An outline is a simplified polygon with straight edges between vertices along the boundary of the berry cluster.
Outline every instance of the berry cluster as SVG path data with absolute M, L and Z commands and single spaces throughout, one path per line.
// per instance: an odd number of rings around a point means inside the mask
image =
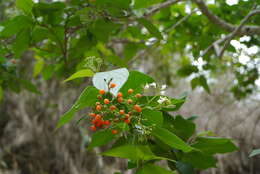
M 108 91 L 106 91 L 102 89 L 99 91 L 99 95 L 97 97 L 99 101 L 95 103 L 97 104 L 92 108 L 93 112 L 88 114 L 90 115 L 92 126 L 89 128 L 93 131 L 96 131 L 98 129 L 107 128 L 111 129 L 112 134 L 118 134 L 120 130 L 118 127 L 118 123 L 125 123 L 131 126 L 131 123 L 136 122 L 140 116 L 142 111 L 141 107 L 138 103 L 139 98 L 143 97 L 140 93 L 134 94 L 134 90 L 129 88 L 127 97 L 124 97 L 122 93 L 120 92 L 115 96 L 111 93 L 110 92 L 111 89 L 116 87 L 116 83 L 109 83 L 108 86 Z

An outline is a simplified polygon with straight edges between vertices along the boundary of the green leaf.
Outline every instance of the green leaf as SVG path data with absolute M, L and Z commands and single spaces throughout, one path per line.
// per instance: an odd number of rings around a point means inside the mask
M 163 1 L 161 0 L 148 0 L 150 1 L 144 0 L 137 0 L 135 1 L 134 2 L 134 7 L 137 8 L 145 8 L 149 7 L 153 4 L 158 3 Z
M 192 74 L 193 73 L 195 73 L 199 71 L 197 67 L 197 66 L 192 65 L 188 64 L 189 65 L 185 65 L 180 68 L 177 72 L 177 76 L 178 75 L 182 77 L 186 77 Z
M 210 89 L 207 83 L 207 81 L 205 77 L 204 76 L 200 76 L 198 77 L 194 77 L 196 78 L 192 79 L 191 83 L 192 89 L 194 89 L 198 86 L 200 86 L 204 88 L 208 93 L 210 93 Z
M 48 80 L 52 77 L 54 72 L 54 67 L 55 69 L 54 65 L 51 64 L 46 66 L 45 67 L 42 72 L 42 73 L 44 80 Z
M 187 153 L 183 154 L 181 161 L 191 164 L 194 168 L 203 169 L 211 168 L 212 167 L 216 167 L 217 160 L 212 156 L 210 155 L 208 155 L 198 151 L 194 151 Z
M 193 147 L 200 150 L 206 154 L 207 154 L 226 153 L 236 151 L 238 148 L 232 143 L 230 139 L 225 138 L 211 137 L 199 137 L 196 139 L 196 143 L 191 146 Z
M 45 63 L 43 59 L 39 57 L 37 57 L 37 60 L 34 66 L 33 73 L 33 77 L 35 77 L 39 75 L 42 71 Z
M 113 134 L 112 134 L 110 129 L 104 129 L 106 130 L 102 130 L 98 131 L 92 135 L 92 139 L 90 144 L 88 148 L 91 149 L 95 147 L 101 146 L 106 144 L 113 140 L 116 136 Z
M 102 155 L 114 157 L 124 158 L 129 159 L 134 161 L 141 160 L 145 160 L 158 159 L 152 152 L 149 147 L 150 146 L 138 145 L 122 145 L 124 146 L 119 146 L 111 149 L 103 153 L 102 154 Z
M 26 14 L 31 14 L 32 10 L 34 4 L 32 0 L 16 0 L 16 6 Z
M 163 122 L 163 117 L 162 112 L 154 110 L 146 109 L 145 108 L 142 112 L 143 118 L 147 120 L 143 122 L 150 124 L 151 125 L 162 126 Z
M 141 169 L 137 169 L 139 170 L 135 173 L 138 174 L 176 174 L 175 172 L 171 171 L 168 170 L 153 164 L 148 164 L 144 165 Z
M 90 107 L 90 106 L 94 105 L 97 100 L 97 96 L 99 92 L 98 91 L 95 87 L 91 86 L 87 86 L 89 87 L 86 87 L 79 97 L 75 103 L 60 119 L 57 125 L 56 129 L 60 128 L 61 127 L 65 124 L 72 120 L 76 112 L 86 107 Z
M 200 76 L 200 83 L 203 88 L 209 93 L 210 93 L 210 89 L 207 82 L 206 78 L 204 76 Z
M 25 89 L 29 91 L 37 94 L 41 94 L 41 93 L 34 84 L 27 80 L 20 79 L 22 80 L 19 80 L 21 84 L 21 86 L 25 88 Z
M 252 157 L 260 154 L 260 149 L 256 149 L 251 152 L 249 157 Z
M 21 31 L 16 37 L 16 39 L 13 45 L 13 50 L 15 54 L 15 55 L 18 59 L 29 47 L 30 41 L 31 38 L 30 37 L 30 31 L 29 29 L 25 29 Z
M 176 111 L 180 109 L 183 104 L 184 104 L 186 100 L 186 96 L 180 98 L 179 99 L 175 98 L 170 99 L 171 104 L 169 105 L 171 106 L 163 107 L 162 110 L 165 111 Z
M 192 166 L 190 164 L 178 161 L 177 160 L 176 167 L 181 174 L 195 174 L 194 170 Z
M 171 131 L 179 137 L 180 137 L 184 140 L 186 141 L 187 140 L 195 133 L 196 125 L 191 121 L 185 119 L 181 116 L 179 115 L 178 114 L 175 118 L 170 121 L 171 127 Z
M 137 71 L 131 71 L 129 75 L 128 79 L 121 89 L 120 90 L 126 97 L 128 94 L 127 92 L 131 87 L 134 91 L 134 93 L 141 93 L 145 84 L 154 82 L 154 79 L 147 75 Z
M 126 61 L 125 63 L 124 60 L 120 58 L 121 57 L 114 55 L 110 55 L 112 56 L 108 56 L 107 55 L 106 60 L 114 65 L 121 67 L 127 67 Z
M 163 37 L 158 29 L 149 21 L 144 18 L 140 18 L 139 17 L 138 22 L 144 26 L 152 35 L 161 40 L 163 39 Z
M 2 86 L 0 86 L 0 103 L 2 101 L 4 94 L 4 92 Z
M 43 39 L 47 39 L 50 33 L 49 33 L 48 29 L 47 29 L 43 27 L 38 26 L 34 27 L 34 28 L 32 32 L 32 41 L 36 43 L 45 40 Z
M 86 77 L 92 77 L 94 75 L 93 71 L 92 71 L 89 69 L 86 69 L 78 71 L 62 82 L 65 82 L 79 78 Z
M 192 150 L 193 148 L 185 143 L 182 139 L 178 137 L 174 134 L 166 129 L 158 127 L 155 127 L 152 133 L 153 137 L 154 136 L 166 144 L 173 148 L 184 151 L 184 152 L 188 152 Z
M 102 20 L 98 20 L 94 22 L 90 27 L 90 29 L 89 29 L 91 33 L 92 33 L 96 36 L 98 40 L 105 42 L 107 42 L 109 38 L 121 25 L 114 23 L 110 21 Z

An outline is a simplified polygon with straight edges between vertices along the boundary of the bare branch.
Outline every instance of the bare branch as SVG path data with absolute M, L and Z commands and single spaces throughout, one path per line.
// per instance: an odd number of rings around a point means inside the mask
M 237 28 L 237 26 L 227 22 L 227 21 L 224 20 L 215 15 L 209 10 L 207 6 L 203 0 L 193 0 L 197 5 L 201 11 L 210 21 L 219 26 L 227 31 L 232 32 Z M 260 27 L 258 26 L 244 26 L 235 34 L 238 35 L 247 35 L 260 34 Z M 256 11 L 258 11 L 257 9 Z M 258 12 L 257 14 L 259 14 Z
M 249 19 L 251 17 L 255 15 L 260 14 L 260 10 L 252 10 L 248 15 L 243 18 L 245 19 L 243 19 L 238 27 L 236 27 L 234 31 L 228 35 L 227 36 L 225 40 L 225 42 L 221 50 L 219 55 L 218 55 L 220 59 L 222 57 L 231 40 L 237 35 L 245 24 Z
M 149 9 L 148 7 L 148 11 L 144 14 L 144 17 L 148 17 L 154 14 L 160 10 L 164 8 L 166 8 L 183 0 L 168 0 L 162 3 L 156 4 L 155 5 L 150 7 Z

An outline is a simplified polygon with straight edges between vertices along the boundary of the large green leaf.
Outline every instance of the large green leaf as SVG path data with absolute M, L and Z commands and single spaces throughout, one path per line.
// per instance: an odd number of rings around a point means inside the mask
M 157 126 L 162 126 L 163 122 L 163 117 L 162 112 L 148 109 L 144 109 L 142 112 L 143 118 L 145 119 L 144 123 L 147 123 L 153 125 L 153 124 Z
M 90 107 L 90 106 L 94 105 L 97 100 L 98 91 L 95 87 L 91 86 L 88 87 L 84 89 L 84 90 L 79 97 L 75 103 L 60 119 L 57 125 L 57 127 L 56 129 L 60 128 L 62 126 L 72 120 L 76 112 L 86 107 Z
M 31 27 L 32 23 L 31 19 L 29 17 L 22 15 L 18 16 L 17 16 L 12 19 L 11 19 L 5 23 L 4 28 L 0 33 L 0 37 L 9 37 L 18 33 L 23 29 L 27 29 L 27 28 Z
M 231 140 L 226 138 L 210 137 L 199 137 L 196 139 L 196 143 L 191 146 L 195 148 L 196 148 L 207 154 L 225 153 L 236 151 L 238 148 L 233 144 Z
M 89 29 L 91 33 L 92 33 L 96 36 L 98 40 L 105 42 L 107 42 L 109 38 L 120 26 L 120 25 L 107 20 L 98 20 L 96 21 L 91 25 Z
M 188 152 L 192 150 L 193 148 L 185 143 L 183 140 L 168 130 L 163 128 L 157 127 L 153 129 L 152 135 L 154 136 L 160 140 L 164 143 L 168 145 L 173 148 L 184 151 L 184 152 Z
M 32 10 L 34 4 L 32 0 L 16 0 L 16 6 L 20 9 L 26 14 L 31 14 Z
M 256 149 L 254 150 L 250 153 L 250 157 L 252 157 L 260 154 L 260 149 Z
M 37 60 L 34 66 L 33 71 L 33 77 L 35 77 L 39 75 L 42 71 L 45 63 L 43 59 L 39 57 L 36 58 Z
M 137 169 L 139 170 L 135 173 L 138 174 L 176 174 L 175 172 L 171 171 L 168 170 L 153 164 L 148 164 L 144 165 L 141 169 Z
M 119 146 L 111 149 L 103 153 L 102 154 L 106 156 L 109 156 L 123 158 L 129 159 L 134 161 L 141 160 L 146 160 L 157 159 L 159 158 L 155 156 L 150 149 L 149 146 L 141 145 L 122 145 L 124 146 Z
M 178 115 L 174 118 L 174 119 L 172 123 L 172 127 L 173 131 L 176 135 L 180 137 L 184 140 L 188 140 L 195 132 L 196 126 L 193 122 L 185 119 L 182 116 Z
M 180 173 L 181 174 L 195 174 L 194 170 L 192 166 L 190 164 L 178 161 L 177 160 L 176 167 Z
M 86 77 L 92 77 L 94 75 L 93 71 L 92 71 L 89 69 L 85 69 L 78 71 L 70 76 L 70 77 L 63 81 L 64 82 L 65 82 L 79 78 Z
M 144 18 L 139 18 L 138 21 L 140 23 L 149 31 L 152 35 L 161 40 L 162 38 L 163 40 L 163 37 L 158 29 L 149 21 Z
M 89 149 L 93 149 L 92 148 L 104 145 L 111 141 L 115 138 L 115 135 L 111 133 L 111 130 L 109 129 L 104 129 L 106 130 L 101 130 L 97 132 L 92 135 L 92 139 L 90 145 L 89 144 Z
M 193 151 L 188 153 L 183 154 L 182 158 L 181 160 L 192 165 L 195 168 L 201 169 L 205 169 L 213 167 L 216 167 L 216 163 L 217 161 L 213 156 L 205 154 L 201 152 L 197 151 Z
M 130 71 L 130 73 L 128 79 L 121 89 L 120 90 L 124 95 L 128 95 L 127 91 L 131 88 L 134 90 L 134 93 L 141 93 L 145 84 L 154 82 L 154 79 L 147 75 L 137 71 Z
M 13 45 L 13 49 L 16 57 L 18 58 L 28 49 L 30 42 L 31 37 L 30 36 L 30 31 L 29 29 L 25 29 L 21 31 L 16 37 L 15 43 Z

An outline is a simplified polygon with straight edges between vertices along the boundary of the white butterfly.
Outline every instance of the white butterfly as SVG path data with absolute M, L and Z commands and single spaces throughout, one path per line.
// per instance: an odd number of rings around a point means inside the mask
M 129 75 L 129 71 L 125 68 L 120 68 L 122 69 L 118 69 L 110 71 L 96 73 L 93 77 L 92 82 L 93 80 L 93 84 L 96 88 L 100 90 L 103 89 L 106 91 L 108 91 L 108 87 L 107 83 L 111 80 L 111 83 L 115 83 L 117 87 L 110 89 L 110 91 L 113 95 L 117 95 L 117 94 L 120 89 L 124 84 L 127 80 Z

